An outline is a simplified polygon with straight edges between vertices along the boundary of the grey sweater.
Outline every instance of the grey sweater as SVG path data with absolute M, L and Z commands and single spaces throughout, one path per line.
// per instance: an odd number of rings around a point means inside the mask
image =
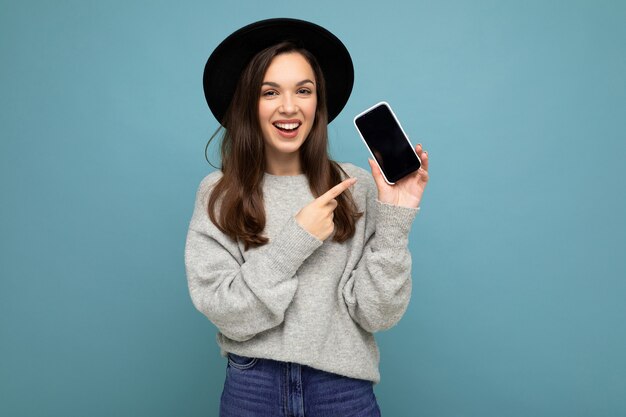
M 305 175 L 281 176 L 264 174 L 263 188 L 266 217 L 265 235 L 270 239 L 266 245 L 245 251 L 242 243 L 233 240 L 219 231 L 207 216 L 207 202 L 212 187 L 222 174 L 218 170 L 204 178 L 199 187 L 186 241 L 185 262 L 190 295 L 195 307 L 218 327 L 217 339 L 222 357 L 228 352 L 240 355 L 293 362 L 341 375 L 379 382 L 379 352 L 373 333 L 394 326 L 406 311 L 411 293 L 411 256 L 407 246 L 410 228 L 418 209 L 388 205 L 377 200 L 377 189 L 370 173 L 346 162 L 340 166 L 350 175 L 359 179 L 350 189 L 359 209 L 365 215 L 357 222 L 355 236 L 343 243 L 332 242 L 332 236 L 322 242 L 302 228 L 295 220 L 295 214 L 314 199 Z

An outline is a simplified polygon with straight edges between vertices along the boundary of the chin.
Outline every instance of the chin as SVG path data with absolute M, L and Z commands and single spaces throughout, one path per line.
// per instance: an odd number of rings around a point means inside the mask
M 295 142 L 286 144 L 280 144 L 279 146 L 275 146 L 274 148 L 277 152 L 285 154 L 290 154 L 299 152 L 300 149 L 303 143 L 303 140 L 302 142 L 298 141 L 299 142 Z
M 287 139 L 278 137 L 274 137 L 269 144 L 271 148 L 278 152 L 283 153 L 289 153 L 298 152 L 301 147 L 305 141 L 304 137 L 303 139 L 299 138 Z

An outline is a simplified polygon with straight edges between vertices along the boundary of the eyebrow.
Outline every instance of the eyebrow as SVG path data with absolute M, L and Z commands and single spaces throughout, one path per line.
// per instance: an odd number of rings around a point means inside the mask
M 267 85 L 276 88 L 280 88 L 280 85 L 274 82 L 268 81 L 264 82 L 263 81 L 262 85 Z M 304 85 L 308 83 L 315 85 L 315 84 L 312 80 L 306 79 L 297 83 L 296 86 L 299 86 L 297 87 Z

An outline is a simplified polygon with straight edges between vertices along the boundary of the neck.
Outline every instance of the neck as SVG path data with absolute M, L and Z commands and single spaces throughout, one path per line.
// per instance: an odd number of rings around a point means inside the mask
M 266 152 L 266 172 L 273 175 L 284 176 L 293 176 L 302 174 L 301 164 L 298 151 L 292 154 L 270 155 Z

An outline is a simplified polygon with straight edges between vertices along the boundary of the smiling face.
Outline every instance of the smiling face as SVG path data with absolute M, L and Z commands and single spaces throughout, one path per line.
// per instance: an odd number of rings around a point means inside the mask
M 313 69 L 304 56 L 296 52 L 291 52 L 278 55 L 272 60 L 264 76 L 259 99 L 259 120 L 264 141 L 267 166 L 268 172 L 280 175 L 294 175 L 300 173 L 299 149 L 307 138 L 314 123 L 317 104 L 316 81 Z

